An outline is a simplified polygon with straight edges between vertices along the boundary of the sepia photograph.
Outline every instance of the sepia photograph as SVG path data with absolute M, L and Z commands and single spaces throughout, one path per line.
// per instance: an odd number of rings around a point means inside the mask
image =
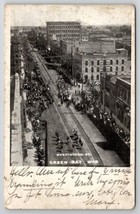
M 15 208 L 51 208 L 116 209 L 124 209 L 133 207 L 135 202 L 134 180 L 135 154 L 135 8 L 131 5 L 26 5 L 6 5 L 5 10 L 5 135 L 5 161 L 6 171 L 5 175 L 6 189 L 6 207 Z M 77 204 L 73 205 L 76 199 Z M 46 196 L 48 201 L 45 201 Z
M 43 19 L 40 26 L 16 26 L 16 20 L 15 25 L 10 28 L 11 49 L 10 82 L 10 129 L 11 133 L 10 138 L 11 154 L 10 165 L 41 166 L 58 166 L 62 165 L 69 166 L 130 166 L 130 137 L 131 133 L 130 129 L 131 93 L 131 25 L 122 23 L 107 25 L 96 25 L 74 21 L 48 21 Z

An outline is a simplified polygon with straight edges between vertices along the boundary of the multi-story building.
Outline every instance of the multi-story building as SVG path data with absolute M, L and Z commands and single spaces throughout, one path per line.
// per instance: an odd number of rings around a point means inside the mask
M 130 133 L 131 109 L 131 101 L 130 103 L 131 97 L 131 76 L 129 75 L 119 75 L 121 76 L 115 75 L 101 75 L 101 103 L 104 108 L 104 110 L 110 114 L 114 118 L 119 130 L 119 131 L 114 132 L 111 136 L 113 145 L 115 150 L 124 162 L 124 163 L 129 165 L 130 163 L 130 148 L 131 144 L 130 137 L 131 131 Z
M 47 24 L 47 40 L 49 45 L 50 39 L 51 41 L 54 36 L 58 41 L 62 40 L 71 41 L 79 41 L 81 37 L 81 26 L 79 22 L 74 22 L 75 21 L 71 22 L 49 22 L 45 23 Z
M 103 105 L 109 109 L 123 125 L 126 129 L 130 131 L 130 116 L 131 102 L 130 104 L 131 96 L 131 76 L 129 75 L 119 75 L 121 76 L 113 75 L 102 75 L 101 78 L 101 101 Z M 103 98 L 104 95 L 104 100 Z
M 61 45 L 62 54 L 66 54 L 64 55 L 71 54 L 73 51 L 73 55 L 77 50 L 77 52 L 90 54 L 97 53 L 115 53 L 116 51 L 115 46 L 115 42 L 112 40 L 108 40 L 96 41 L 69 41 L 61 40 Z
M 116 52 L 114 53 L 85 53 L 75 52 L 74 59 L 74 72 L 77 73 L 75 76 L 81 76 L 85 82 L 89 81 L 90 82 L 96 81 L 100 81 L 100 73 L 105 72 L 116 75 L 126 74 L 130 73 L 131 66 L 128 66 L 128 55 L 127 50 L 123 49 L 116 49 Z
M 19 33 L 17 29 L 14 34 L 14 35 L 11 36 L 11 58 L 10 56 L 11 60 L 11 75 L 14 75 L 17 71 L 18 73 L 20 72 L 21 60 L 21 55 L 22 49 L 21 44 L 18 33 Z

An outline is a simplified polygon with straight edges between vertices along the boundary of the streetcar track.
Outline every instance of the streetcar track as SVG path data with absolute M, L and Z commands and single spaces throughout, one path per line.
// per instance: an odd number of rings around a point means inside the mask
M 66 125 L 64 123 L 64 118 L 63 118 L 59 109 L 56 103 L 55 104 L 55 100 L 53 104 L 58 114 L 63 125 L 68 136 L 70 136 L 70 134 L 68 130 L 68 126 L 66 129 Z M 84 160 L 83 157 L 79 156 L 79 157 L 81 160 L 83 164 L 83 166 L 87 166 L 87 165 Z M 36 55 L 38 58 L 40 62 L 46 71 L 46 66 L 44 66 L 38 55 Z M 56 93 L 55 89 L 52 90 L 54 90 L 54 94 L 56 94 Z M 75 147 L 75 149 L 78 154 L 78 151 Z M 50 76 L 47 71 L 46 73 Z M 45 75 L 44 78 L 45 80 Z M 54 88 L 54 86 L 52 87 Z
M 70 114 L 72 119 L 76 125 L 83 138 L 87 144 L 88 147 L 92 154 L 94 158 L 94 159 L 99 161 L 98 164 L 98 166 L 104 166 L 103 162 L 98 153 L 89 137 L 82 126 L 81 125 L 77 118 L 75 116 L 71 109 L 69 107 L 67 108 L 68 112 L 67 114 Z M 45 71 L 47 72 L 45 73 L 49 76 L 49 80 L 54 84 L 56 84 L 49 73 L 47 69 L 46 65 L 44 65 L 42 61 L 43 61 L 41 56 L 40 57 L 38 53 L 36 55 Z M 66 128 L 64 122 L 64 114 L 61 113 L 56 103 L 55 102 L 56 107 L 61 119 L 62 119 L 64 126 L 66 129 L 68 133 L 69 133 L 68 128 L 68 127 Z M 53 86 L 53 92 L 56 97 L 57 97 L 56 94 L 57 92 L 55 86 L 51 85 Z M 45 79 L 46 81 L 45 75 L 44 71 L 43 73 L 42 71 L 43 75 L 43 79 Z M 81 157 L 84 163 L 84 165 L 86 165 L 82 157 Z
M 89 137 L 82 126 L 81 125 L 77 118 L 75 116 L 70 108 L 68 106 L 68 110 L 71 114 L 71 116 L 81 131 L 79 132 L 82 132 L 82 135 L 86 142 L 87 142 L 90 149 L 91 153 L 95 155 L 94 156 L 95 160 L 98 160 L 99 161 L 99 165 L 103 166 L 104 165 L 103 162 L 94 146 L 91 141 Z M 93 150 L 93 153 L 92 152 Z

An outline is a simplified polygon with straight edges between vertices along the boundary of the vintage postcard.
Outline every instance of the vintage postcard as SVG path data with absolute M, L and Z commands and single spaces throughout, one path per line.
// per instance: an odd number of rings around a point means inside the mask
M 9 209 L 132 209 L 135 205 L 135 7 L 130 5 L 23 5 L 5 5 L 5 83 L 4 87 L 5 95 L 5 136 L 4 140 L 5 146 L 5 163 L 4 182 L 5 188 L 4 195 L 5 207 Z

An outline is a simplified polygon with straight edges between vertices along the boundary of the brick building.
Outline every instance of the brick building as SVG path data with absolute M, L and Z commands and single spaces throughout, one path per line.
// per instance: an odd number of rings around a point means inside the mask
M 130 118 L 131 102 L 130 104 L 131 98 L 131 76 L 129 75 L 122 75 L 118 76 L 114 75 L 104 75 L 106 76 L 101 76 L 101 102 L 109 109 L 124 126 L 129 132 L 130 130 Z M 103 96 L 105 96 L 104 99 L 104 104 L 103 102 Z M 106 92 L 105 93 L 105 94 L 102 93 Z
M 74 72 L 78 74 L 76 75 L 83 77 L 84 81 L 87 82 L 87 81 L 92 82 L 94 78 L 94 81 L 100 81 L 100 73 L 104 71 L 105 72 L 110 73 L 116 75 L 126 74 L 130 73 L 131 66 L 128 60 L 128 55 L 127 50 L 123 49 L 116 49 L 116 52 L 114 53 L 104 53 L 106 54 L 100 53 L 85 53 L 75 52 L 74 59 Z
M 45 23 L 47 24 L 47 37 L 48 45 L 51 39 L 52 41 L 52 39 L 55 34 L 55 38 L 59 41 L 61 40 L 70 41 L 79 41 L 81 37 L 81 26 L 79 22 L 74 22 L 75 21 L 71 22 L 49 22 Z

